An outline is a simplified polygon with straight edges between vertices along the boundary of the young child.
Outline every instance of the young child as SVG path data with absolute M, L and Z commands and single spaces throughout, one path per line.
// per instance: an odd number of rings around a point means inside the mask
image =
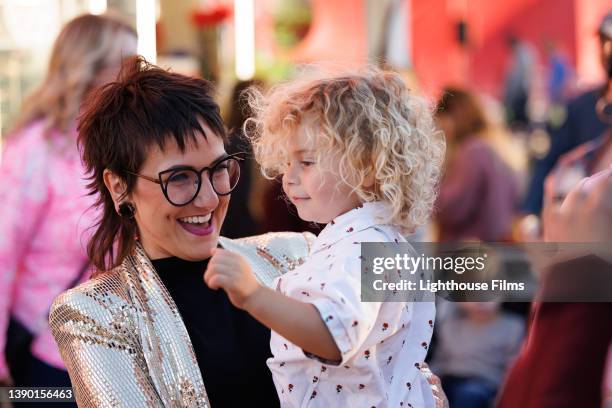
M 225 250 L 216 249 L 203 278 L 210 288 L 223 288 L 235 306 L 246 311 L 272 330 L 271 346 L 273 357 L 268 360 L 282 407 L 421 407 L 434 405 L 431 388 L 418 370 L 424 360 L 432 333 L 435 308 L 433 302 L 360 302 L 360 242 L 406 242 L 402 236 L 427 220 L 433 203 L 444 151 L 443 137 L 436 131 L 428 106 L 408 91 L 399 75 L 370 68 L 355 74 L 304 79 L 274 87 L 265 97 L 255 91 L 249 96 L 254 115 L 244 127 L 253 142 L 255 154 L 264 174 L 270 178 L 282 173 L 283 189 L 303 220 L 327 224 L 310 249 L 309 258 L 292 272 L 278 278 L 275 291 L 259 284 L 244 258 Z

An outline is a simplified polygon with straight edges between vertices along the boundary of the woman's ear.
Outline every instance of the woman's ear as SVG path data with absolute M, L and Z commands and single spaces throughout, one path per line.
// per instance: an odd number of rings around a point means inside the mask
M 103 177 L 104 183 L 107 189 L 110 193 L 115 205 L 115 208 L 117 211 L 122 197 L 126 191 L 127 187 L 124 180 L 110 170 L 106 168 L 103 173 Z

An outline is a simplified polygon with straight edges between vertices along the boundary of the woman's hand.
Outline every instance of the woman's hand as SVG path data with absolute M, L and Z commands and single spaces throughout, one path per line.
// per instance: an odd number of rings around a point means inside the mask
M 236 307 L 244 310 L 248 302 L 258 290 L 262 288 L 248 263 L 242 256 L 224 249 L 214 248 L 212 257 L 204 274 L 204 281 L 210 288 L 216 290 L 220 288 L 226 291 L 232 304 Z

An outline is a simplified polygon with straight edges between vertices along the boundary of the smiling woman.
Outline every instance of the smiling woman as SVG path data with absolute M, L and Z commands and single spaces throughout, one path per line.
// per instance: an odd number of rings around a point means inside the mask
M 103 88 L 85 103 L 79 122 L 79 141 L 90 178 L 89 192 L 96 197 L 101 216 L 88 246 L 88 255 L 98 272 L 93 279 L 59 296 L 54 303 L 50 315 L 50 325 L 69 373 L 80 407 L 205 406 L 278 406 L 278 401 L 266 363 L 270 331 L 245 313 L 232 307 L 226 295 L 208 288 L 203 282 L 203 274 L 213 251 L 218 245 L 247 255 L 262 282 L 293 268 L 307 252 L 309 235 L 267 235 L 234 241 L 219 237 L 231 194 L 240 177 L 239 158 L 225 151 L 226 133 L 208 81 L 168 72 L 148 64 L 141 58 L 135 57 L 126 61 L 117 80 Z M 240 384 L 242 393 L 235 393 L 235 384 Z
M 186 140 L 183 152 L 173 138 L 166 141 L 163 151 L 159 146 L 152 146 L 140 170 L 141 174 L 126 172 L 149 181 L 155 181 L 158 185 L 146 181 L 136 182 L 132 191 L 126 194 L 125 185 L 122 178 L 108 169 L 104 171 L 104 181 L 118 209 L 121 203 L 130 203 L 135 209 L 134 218 L 125 222 L 136 222 L 139 228 L 140 240 L 148 255 L 153 259 L 175 256 L 183 259 L 195 261 L 206 258 L 217 243 L 220 228 L 226 213 L 231 190 L 225 181 L 223 196 L 217 193 L 209 180 L 199 181 L 199 174 L 194 169 L 204 165 L 215 164 L 226 157 L 222 138 L 212 131 L 208 125 L 202 125 L 203 133 L 197 133 L 193 139 Z M 234 166 L 234 187 L 237 181 L 238 171 Z M 159 179 L 149 177 L 144 174 L 159 174 Z M 228 172 L 220 167 L 216 173 Z M 229 175 L 225 176 L 213 175 L 219 180 L 221 176 L 229 179 Z M 189 179 L 189 173 L 195 174 Z
M 229 191 L 224 195 L 217 195 L 209 182 L 201 189 L 201 182 L 197 186 L 198 194 L 186 205 L 176 205 L 168 196 L 167 171 L 178 167 L 203 168 L 226 156 L 224 145 L 226 135 L 218 107 L 211 95 L 212 87 L 208 82 L 171 73 L 147 65 L 140 59 L 134 58 L 124 65 L 119 81 L 106 87 L 86 104 L 79 122 L 80 145 L 83 149 L 83 159 L 92 177 L 90 188 L 98 197 L 97 205 L 101 206 L 104 214 L 88 247 L 88 254 L 99 271 L 117 267 L 133 249 L 136 242 L 133 237 L 136 230 L 147 255 L 153 259 L 173 255 L 189 260 L 205 259 L 216 245 L 219 230 L 227 209 Z M 209 234 L 199 235 L 190 233 L 183 228 L 180 219 L 186 217 L 205 216 L 214 215 Z M 129 216 L 121 216 L 120 208 L 130 208 Z M 158 186 L 142 179 L 144 178 L 158 181 Z M 166 178 L 156 180 L 153 175 Z M 117 254 L 113 253 L 116 240 Z

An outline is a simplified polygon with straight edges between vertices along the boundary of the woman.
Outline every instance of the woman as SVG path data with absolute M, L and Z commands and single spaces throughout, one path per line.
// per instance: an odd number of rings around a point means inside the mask
M 239 241 L 220 238 L 219 233 L 227 211 L 230 194 L 239 180 L 238 159 L 225 151 L 226 133 L 209 82 L 168 72 L 148 65 L 139 57 L 127 60 L 117 81 L 105 87 L 85 104 L 79 127 L 84 162 L 91 176 L 90 193 L 96 196 L 101 216 L 88 246 L 88 254 L 98 273 L 92 280 L 60 296 L 56 301 L 50 315 L 50 324 L 69 372 L 79 407 L 115 406 L 130 407 L 155 406 L 278 406 L 278 399 L 265 361 L 269 356 L 270 332 L 247 314 L 234 308 L 224 293 L 211 290 L 203 283 L 203 274 L 212 250 L 219 245 L 239 251 L 249 258 L 262 281 L 270 283 L 274 275 L 293 268 L 307 252 L 307 235 L 265 236 Z
M 509 166 L 499 157 L 486 140 L 488 134 L 487 122 L 482 109 L 473 95 L 464 90 L 453 88 L 446 88 L 438 104 L 437 119 L 439 125 L 446 135 L 448 143 L 448 161 L 436 206 L 437 210 L 436 218 L 439 228 L 439 241 L 480 240 L 490 242 L 496 242 L 510 239 L 511 228 L 518 191 L 515 178 Z
M 20 386 L 70 386 L 66 370 L 48 326 L 49 307 L 56 296 L 74 284 L 86 272 L 87 258 L 82 243 L 84 230 L 90 223 L 92 213 L 84 213 L 91 205 L 83 179 L 83 170 L 76 144 L 75 119 L 84 96 L 93 88 L 110 80 L 118 71 L 122 58 L 136 52 L 136 33 L 130 26 L 116 19 L 105 16 L 83 15 L 72 20 L 62 30 L 55 42 L 44 81 L 25 102 L 20 116 L 6 143 L 0 168 L 0 269 L 0 351 L 0 383 L 14 383 Z M 17 336 L 18 332 L 33 336 L 32 342 L 20 341 Z M 10 360 L 11 378 L 5 357 Z M 11 324 L 6 337 L 9 320 Z

